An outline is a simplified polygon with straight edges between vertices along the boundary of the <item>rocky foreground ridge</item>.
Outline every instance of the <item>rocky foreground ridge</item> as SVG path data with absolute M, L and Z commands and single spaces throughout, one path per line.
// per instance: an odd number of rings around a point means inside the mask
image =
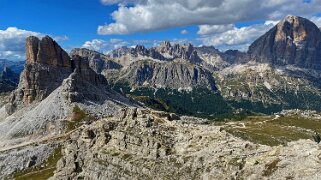
M 70 56 L 51 38 L 47 36 L 41 39 L 34 37 L 28 37 L 26 43 L 26 54 L 27 60 L 23 71 L 20 77 L 18 88 L 10 94 L 9 102 L 3 105 L 0 110 L 0 134 L 1 140 L 0 147 L 4 147 L 29 141 L 36 137 L 40 137 L 56 135 L 63 132 L 67 123 L 66 120 L 71 113 L 75 105 L 80 106 L 99 117 L 109 115 L 125 105 L 136 105 L 135 103 L 110 89 L 107 81 L 102 75 L 98 74 L 89 67 L 89 62 L 78 56 Z
M 68 177 L 72 179 L 186 179 L 316 179 L 321 175 L 320 168 L 320 159 L 321 151 L 319 145 L 309 140 L 303 140 L 291 143 L 285 146 L 270 147 L 251 143 L 232 136 L 224 131 L 222 127 L 204 124 L 196 120 L 185 117 L 179 117 L 169 113 L 152 111 L 147 109 L 128 108 L 120 110 L 114 117 L 100 120 L 82 128 L 70 135 L 70 140 L 65 143 L 62 149 L 63 157 L 59 160 L 55 174 L 51 179 L 64 179 Z

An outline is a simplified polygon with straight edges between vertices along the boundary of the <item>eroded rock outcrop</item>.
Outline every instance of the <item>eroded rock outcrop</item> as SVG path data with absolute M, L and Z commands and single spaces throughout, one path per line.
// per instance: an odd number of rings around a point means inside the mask
M 273 65 L 294 65 L 302 68 L 321 69 L 321 33 L 317 26 L 312 22 L 304 18 L 300 17 L 292 16 L 288 16 L 269 31 L 264 35 L 254 42 L 249 48 L 249 53 L 257 58 L 257 61 L 260 62 L 269 63 Z
M 217 126 L 185 123 L 180 118 L 173 121 L 168 113 L 151 111 L 145 109 L 128 108 L 120 110 L 118 114 L 112 117 L 98 121 L 75 132 L 71 136 L 70 140 L 65 142 L 62 153 L 63 157 L 58 163 L 53 179 L 173 179 L 303 179 L 317 179 L 320 175 L 320 164 L 318 158 L 321 154 L 320 145 L 308 140 L 303 140 L 290 143 L 286 146 L 271 147 L 252 143 L 232 136 Z

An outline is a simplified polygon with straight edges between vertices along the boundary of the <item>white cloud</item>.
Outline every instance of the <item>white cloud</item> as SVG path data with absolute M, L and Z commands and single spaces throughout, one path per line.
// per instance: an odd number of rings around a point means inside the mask
M 312 17 L 310 20 L 316 24 L 320 29 L 321 26 L 321 17 Z
M 237 0 L 217 0 L 213 1 L 205 0 L 126 0 L 101 0 L 106 4 L 121 4 L 118 9 L 112 13 L 113 23 L 103 25 L 98 27 L 98 33 L 103 35 L 114 34 L 128 34 L 138 32 L 145 32 L 152 31 L 174 27 L 192 25 L 220 25 L 233 24 L 240 21 L 246 21 L 270 19 L 274 20 L 282 18 L 289 14 L 292 14 L 306 16 L 311 16 L 321 10 L 321 0 L 313 0 L 309 3 L 306 3 L 302 0 Z M 129 3 L 134 5 L 128 6 L 124 5 Z
M 185 35 L 189 33 L 188 30 L 185 29 L 180 32 L 182 33 L 180 34 Z
M 222 31 L 219 33 L 216 32 L 212 34 L 208 34 L 201 37 L 200 39 L 203 45 L 208 45 L 214 46 L 222 50 L 233 49 L 238 49 L 244 51 L 246 51 L 249 45 L 255 40 L 261 36 L 265 33 L 275 25 L 275 22 L 268 21 L 263 24 L 258 24 L 250 26 L 238 28 L 234 26 L 234 27 L 226 31 Z M 200 30 L 201 32 L 201 27 Z
M 221 33 L 225 32 L 229 30 L 231 30 L 235 28 L 233 24 L 229 24 L 225 25 L 203 25 L 199 26 L 199 31 L 196 33 L 200 35 L 205 35 Z
M 82 46 L 84 48 L 90 49 L 93 50 L 104 53 L 109 51 L 115 49 L 125 46 L 128 46 L 129 44 L 129 43 L 123 40 L 119 39 L 111 39 L 107 41 L 105 40 L 98 39 L 94 39 L 90 41 L 86 41 Z
M 62 35 L 64 36 L 57 36 L 53 37 L 54 40 L 58 42 L 61 41 L 68 41 L 69 39 L 70 38 L 66 35 Z
M 0 30 L 0 58 L 9 59 L 23 59 L 25 55 L 25 39 L 29 36 L 42 36 L 42 34 L 41 33 L 24 30 L 19 29 L 15 27 L 10 27 L 5 30 Z
M 40 38 L 44 36 L 45 36 L 45 34 L 38 32 L 36 32 L 20 29 L 16 27 L 9 27 L 5 30 L 0 30 L 0 59 L 2 59 L 23 60 L 25 57 L 25 42 L 27 37 L 31 36 L 35 36 Z M 57 41 L 65 41 L 69 40 L 68 36 L 64 35 L 65 36 L 53 36 L 53 39 Z
M 134 4 L 146 2 L 146 0 L 101 0 L 101 2 L 105 5 L 120 4 L 125 4 L 123 5 L 130 4 Z
M 222 50 L 232 49 L 236 49 L 244 51 L 248 51 L 247 50 L 250 44 L 269 30 L 280 21 L 268 20 L 262 24 L 258 24 L 240 28 L 235 27 L 235 25 L 207 25 L 199 26 L 198 34 L 202 36 L 199 39 L 203 45 L 211 45 L 216 47 Z M 321 26 L 321 17 L 312 17 L 309 19 L 319 27 Z

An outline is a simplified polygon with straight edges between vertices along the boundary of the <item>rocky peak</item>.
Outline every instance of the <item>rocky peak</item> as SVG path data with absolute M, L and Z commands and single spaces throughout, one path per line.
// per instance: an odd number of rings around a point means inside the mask
M 213 46 L 202 46 L 200 47 L 196 47 L 195 49 L 197 50 L 198 54 L 218 54 L 221 52 Z
M 161 43 L 159 47 L 161 49 L 165 51 L 171 50 L 169 49 L 172 47 L 170 42 L 169 41 L 165 41 Z
M 107 56 L 109 56 L 111 58 L 118 58 L 126 55 L 130 53 L 131 52 L 131 48 L 129 48 L 125 46 L 124 47 L 118 48 L 108 53 L 107 52 Z
M 101 73 L 105 70 L 110 69 L 120 69 L 121 67 L 121 65 L 109 59 L 111 58 L 108 56 L 98 52 L 84 48 L 76 48 L 72 50 L 70 54 L 72 56 L 79 56 L 84 60 L 88 61 L 89 63 L 89 67 L 93 69 L 96 73 L 100 74 Z
M 96 51 L 85 48 L 74 48 L 76 49 L 72 49 L 72 51 L 70 53 L 71 56 L 77 55 L 83 57 L 87 57 L 89 59 L 107 59 L 107 56 L 103 54 Z
M 149 55 L 149 53 L 148 49 L 144 48 L 146 47 L 142 45 L 138 45 L 133 49 L 134 51 L 134 53 L 139 54 L 143 56 L 145 56 Z
M 21 74 L 19 84 L 17 89 L 12 95 L 12 107 L 16 107 L 23 104 L 27 104 L 31 103 L 35 101 L 40 101 L 44 99 L 62 84 L 63 80 L 67 78 L 73 71 L 71 58 L 69 56 L 51 37 L 47 36 L 44 37 L 40 40 L 38 37 L 31 36 L 26 39 L 26 63 L 23 71 Z M 15 110 L 10 109 L 11 112 Z
M 275 65 L 295 65 L 304 68 L 321 69 L 321 33 L 318 27 L 312 22 L 307 19 L 301 17 L 291 16 L 287 16 L 287 17 L 253 43 L 249 48 L 249 54 L 250 54 L 256 57 L 257 61 L 262 62 L 266 62 Z
M 26 63 L 37 63 L 49 65 L 59 67 L 69 67 L 71 66 L 70 62 L 70 58 L 66 52 L 50 37 L 48 36 L 43 37 L 41 40 L 36 37 L 32 36 L 26 39 Z
M 72 70 L 80 75 L 82 80 L 85 81 L 87 81 L 93 84 L 94 85 L 98 86 L 104 84 L 102 85 L 107 85 L 107 81 L 106 80 L 103 76 L 98 74 L 90 67 L 89 62 L 88 60 L 84 59 L 80 56 L 76 55 L 73 55 L 72 58 Z
M 193 46 L 191 43 L 182 45 L 178 44 L 171 45 L 170 42 L 166 41 L 164 42 L 162 42 L 159 47 L 155 48 L 156 50 L 166 58 L 170 60 L 177 59 L 182 59 L 191 61 L 193 63 L 200 63 L 201 60 L 198 55 L 197 51 Z

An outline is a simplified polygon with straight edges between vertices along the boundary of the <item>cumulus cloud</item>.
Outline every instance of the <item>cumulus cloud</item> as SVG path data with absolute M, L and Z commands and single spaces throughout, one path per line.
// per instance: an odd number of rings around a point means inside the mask
M 128 46 L 129 44 L 129 43 L 123 40 L 119 39 L 111 39 L 107 41 L 105 40 L 98 39 L 94 39 L 90 41 L 86 41 L 82 46 L 84 48 L 90 49 L 93 50 L 100 52 L 105 53 L 111 50 L 119 48 L 124 46 Z
M 20 29 L 16 27 L 8 27 L 8 28 L 4 30 L 0 30 L 0 59 L 22 60 L 25 58 L 25 41 L 27 37 L 31 36 L 35 36 L 40 38 L 44 36 L 45 36 L 45 34 L 38 32 L 36 32 Z M 69 36 L 63 35 L 65 36 L 52 36 L 55 41 L 65 41 L 69 40 Z
M 9 59 L 23 59 L 25 55 L 25 39 L 29 36 L 39 36 L 37 37 L 43 36 L 41 33 L 35 32 L 19 29 L 15 27 L 10 27 L 5 30 L 0 30 L 0 58 Z
M 240 28 L 233 26 L 233 28 L 226 28 L 226 31 L 202 31 L 202 27 L 200 27 L 199 34 L 202 34 L 202 36 L 199 40 L 201 41 L 203 45 L 208 45 L 214 46 L 222 50 L 233 49 L 238 49 L 242 51 L 246 51 L 251 43 L 259 37 L 265 33 L 274 26 L 276 22 L 274 21 L 268 21 L 263 24 L 258 24 Z M 209 27 L 208 29 L 223 29 L 226 27 L 220 27 L 222 28 L 217 27 L 213 28 Z
M 101 0 L 101 2 L 105 5 L 120 4 L 126 5 L 129 4 L 137 4 L 144 3 L 148 0 Z
M 269 30 L 279 22 L 278 20 L 268 20 L 261 24 L 257 24 L 245 27 L 238 28 L 233 25 L 203 25 L 199 26 L 199 30 L 198 33 L 201 37 L 199 39 L 203 45 L 209 45 L 214 46 L 222 50 L 232 49 L 236 49 L 244 51 L 248 51 L 247 50 L 250 44 Z M 312 17 L 309 19 L 319 27 L 321 26 L 321 17 Z
M 111 16 L 115 22 L 105 25 L 98 26 L 98 33 L 102 35 L 119 34 L 128 34 L 138 32 L 145 32 L 181 26 L 196 25 L 228 25 L 240 21 L 247 21 L 269 19 L 280 19 L 289 14 L 301 15 L 306 16 L 310 16 L 320 11 L 321 7 L 321 0 L 312 0 L 308 3 L 302 0 L 264 0 L 260 1 L 254 0 L 218 0 L 214 1 L 204 0 L 101 0 L 105 4 L 120 4 L 118 10 L 114 11 Z M 127 3 L 134 4 L 130 6 L 126 6 Z
M 70 38 L 66 35 L 62 35 L 64 36 L 57 36 L 53 37 L 54 40 L 58 42 L 61 41 L 68 41 L 69 39 Z
M 313 22 L 320 28 L 321 26 L 321 17 L 312 17 L 311 20 Z
M 180 32 L 182 33 L 180 34 L 185 35 L 189 33 L 188 30 L 185 29 Z
M 203 25 L 199 26 L 199 31 L 196 33 L 200 35 L 205 35 L 221 33 L 226 32 L 226 31 L 234 29 L 236 27 L 232 24 L 229 24 L 225 25 Z

